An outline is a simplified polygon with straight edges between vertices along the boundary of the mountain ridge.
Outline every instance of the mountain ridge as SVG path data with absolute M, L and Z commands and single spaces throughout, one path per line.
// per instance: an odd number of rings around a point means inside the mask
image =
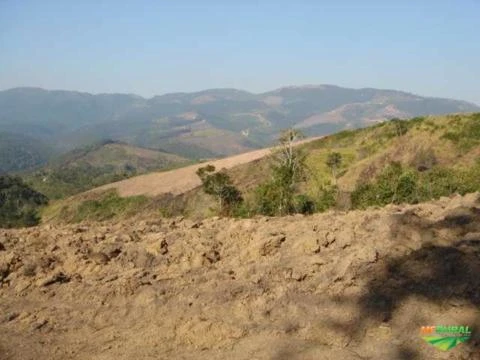
M 106 139 L 124 142 L 136 146 L 169 152 L 194 160 L 209 158 L 219 158 L 270 146 L 274 142 L 281 130 L 292 127 L 299 128 L 308 136 L 320 136 L 351 128 L 357 128 L 394 118 L 410 118 L 418 116 L 480 111 L 480 107 L 475 104 L 456 100 L 421 96 L 402 91 L 369 88 L 355 89 L 331 85 L 303 85 L 285 87 L 257 94 L 233 88 L 207 89 L 201 91 L 171 93 L 146 98 L 131 94 L 94 94 L 83 92 L 23 87 L 0 91 L 0 132 L 25 135 L 47 144 L 55 150 L 56 155 Z
M 100 93 L 85 91 L 61 89 L 53 89 L 36 86 L 19 86 L 0 90 L 0 93 L 5 92 L 28 90 L 36 90 L 53 93 L 75 93 L 85 95 L 97 96 L 114 95 L 121 95 L 146 100 L 150 100 L 157 97 L 180 95 L 189 95 L 198 94 L 215 91 L 230 91 L 244 93 L 257 96 L 266 95 L 288 89 L 313 89 L 334 88 L 354 90 L 370 90 L 388 92 L 401 93 L 421 98 L 447 100 L 450 101 L 456 101 L 475 106 L 480 107 L 480 105 L 472 101 L 468 101 L 456 98 L 452 98 L 440 96 L 435 96 L 423 95 L 405 90 L 399 90 L 391 88 L 377 88 L 368 86 L 364 87 L 349 87 L 330 84 L 304 84 L 302 85 L 286 85 L 270 90 L 257 92 L 241 89 L 229 87 L 224 87 L 212 88 L 194 91 L 180 91 L 160 93 L 149 96 L 145 96 L 134 93 L 124 92 L 98 92 Z

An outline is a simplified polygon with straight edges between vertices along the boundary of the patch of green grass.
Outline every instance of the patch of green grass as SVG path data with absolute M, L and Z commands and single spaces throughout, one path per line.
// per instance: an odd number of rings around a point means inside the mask
M 379 143 L 377 142 L 364 142 L 364 145 L 360 146 L 357 150 L 357 159 L 360 160 L 367 158 L 371 156 L 377 152 L 380 148 Z
M 95 221 L 101 221 L 119 217 L 126 217 L 134 215 L 137 212 L 147 203 L 148 199 L 145 196 L 121 197 L 115 192 L 108 192 L 101 198 L 93 200 L 86 200 L 80 203 L 76 209 L 74 209 L 74 213 L 71 218 L 73 222 L 78 222 L 86 220 Z
M 426 119 L 425 117 L 419 116 L 420 117 L 415 117 L 407 121 L 411 124 L 412 127 L 420 124 L 424 122 Z
M 217 129 L 205 129 L 201 130 L 193 131 L 191 134 L 196 137 L 205 137 L 216 136 L 221 135 L 221 131 Z
M 470 167 L 449 168 L 436 166 L 428 171 L 420 172 L 408 167 L 404 167 L 399 163 L 392 163 L 388 166 L 371 182 L 357 186 L 351 197 L 353 207 L 362 209 L 371 206 L 383 206 L 388 204 L 415 203 L 436 199 L 442 196 L 448 196 L 455 193 L 463 195 L 470 192 L 480 191 L 480 160 L 477 163 Z
M 452 121 L 449 122 L 450 128 L 441 137 L 452 142 L 457 146 L 460 151 L 465 152 L 480 144 L 480 113 L 476 113 L 469 116 L 465 116 L 461 117 L 457 115 L 452 117 Z
M 334 141 L 338 142 L 346 139 L 350 139 L 354 137 L 358 134 L 360 130 L 344 130 L 342 131 L 337 133 L 331 136 L 331 140 Z

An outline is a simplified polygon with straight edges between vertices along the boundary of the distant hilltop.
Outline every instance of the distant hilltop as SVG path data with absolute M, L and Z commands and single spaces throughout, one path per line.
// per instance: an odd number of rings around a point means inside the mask
M 118 141 L 144 148 L 165 151 L 192 160 L 229 156 L 271 145 L 281 129 L 292 127 L 300 129 L 308 136 L 319 136 L 346 129 L 362 127 L 393 118 L 409 118 L 417 116 L 480 111 L 480 107 L 475 104 L 457 100 L 418 96 L 407 92 L 367 88 L 357 89 L 345 88 L 333 85 L 306 85 L 283 87 L 272 91 L 256 94 L 236 89 L 210 89 L 198 92 L 164 94 L 147 99 L 137 95 L 127 94 L 92 94 L 74 91 L 46 90 L 39 88 L 16 88 L 0 92 L 0 136 L 3 140 L 0 146 L 3 156 L 0 160 L 0 168 L 7 170 L 12 167 L 26 169 L 45 163 L 52 156 L 107 139 Z M 18 156 L 22 158 L 21 162 L 16 161 Z

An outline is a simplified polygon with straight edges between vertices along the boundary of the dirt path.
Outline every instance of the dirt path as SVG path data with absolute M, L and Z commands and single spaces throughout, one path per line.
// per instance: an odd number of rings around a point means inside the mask
M 45 225 L 24 230 L 0 230 L 0 360 L 104 360 L 159 359 L 232 360 L 395 359 L 480 359 L 480 197 L 478 193 L 463 197 L 445 198 L 432 203 L 344 213 L 329 212 L 306 217 L 260 218 L 239 220 L 214 218 L 198 222 L 185 219 L 133 219 L 116 223 L 90 223 L 66 226 Z M 420 327 L 432 325 L 469 325 L 473 332 L 473 338 L 446 353 L 426 343 L 419 335 Z
M 216 169 L 229 168 L 257 160 L 266 156 L 271 153 L 272 148 L 266 148 L 237 155 L 226 158 L 193 165 L 178 169 L 162 172 L 157 172 L 139 176 L 102 186 L 90 191 L 104 191 L 110 189 L 117 189 L 120 196 L 133 196 L 137 195 L 156 196 L 163 194 L 170 193 L 177 195 L 181 194 L 193 189 L 201 184 L 199 179 L 195 172 L 200 167 L 210 164 L 214 165 Z M 316 137 L 303 140 L 296 144 L 301 144 L 322 138 Z

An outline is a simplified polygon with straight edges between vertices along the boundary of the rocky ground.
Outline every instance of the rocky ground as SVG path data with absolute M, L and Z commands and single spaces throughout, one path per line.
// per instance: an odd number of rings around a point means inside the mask
M 210 219 L 200 222 L 184 219 L 135 219 L 114 223 L 89 223 L 65 226 L 44 225 L 24 230 L 0 230 L 0 359 L 250 359 L 480 359 L 480 194 L 471 194 L 464 197 L 443 198 L 433 203 L 408 206 L 392 206 L 382 209 L 278 218 L 232 219 Z M 442 352 L 423 341 L 419 335 L 421 325 L 470 325 L 473 330 L 472 339 L 448 352 Z

